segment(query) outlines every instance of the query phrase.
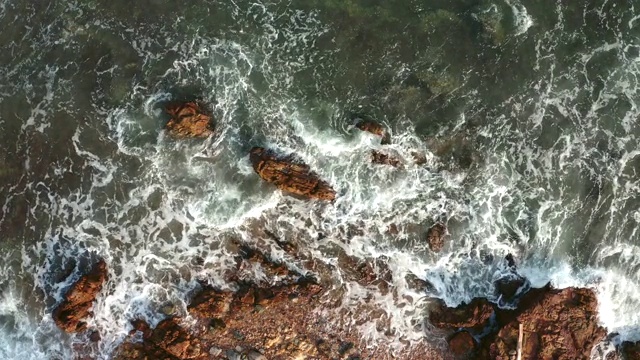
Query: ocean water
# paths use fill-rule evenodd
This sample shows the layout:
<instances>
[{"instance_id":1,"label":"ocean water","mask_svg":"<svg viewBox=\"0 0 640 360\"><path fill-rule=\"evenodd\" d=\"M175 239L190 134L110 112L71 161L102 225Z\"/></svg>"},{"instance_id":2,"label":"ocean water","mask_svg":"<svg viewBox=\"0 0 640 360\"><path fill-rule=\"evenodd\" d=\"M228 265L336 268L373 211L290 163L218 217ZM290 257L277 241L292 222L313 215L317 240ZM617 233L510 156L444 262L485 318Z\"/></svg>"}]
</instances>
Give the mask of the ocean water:
<instances>
[{"instance_id":1,"label":"ocean water","mask_svg":"<svg viewBox=\"0 0 640 360\"><path fill-rule=\"evenodd\" d=\"M640 4L636 0L575 2L531 0L366 0L218 1L180 2L171 0L113 1L0 1L0 359L73 359L84 337L61 334L49 315L66 287L98 257L106 259L111 271L88 326L103 338L92 350L94 357L107 360L130 329L129 320L142 317L154 325L165 316L158 310L171 303L181 315L198 280L228 289L223 273L235 265L230 243L237 240L262 249L293 268L304 269L304 261L280 250L272 237L294 243L305 256L332 265L335 287L341 287L345 312L370 297L388 316L388 332L366 323L358 329L372 345L434 340L423 325L426 296L441 298L452 306L480 295L495 299L493 282L508 273L504 257L513 253L520 272L535 286L590 286L598 292L601 324L624 340L640 340L640 234L640 151L638 147L640 104ZM295 154L337 189L334 203L309 202L286 196L258 178L248 160L248 150L255 145ZM212 106L217 133L205 141L176 141L161 131L166 118L160 105L163 101L196 96ZM338 254L386 263L396 290L385 294L347 279ZM382 146L376 137L353 130L353 114L365 114L390 127L393 144ZM428 249L425 232L436 221L446 222L450 235L444 250L436 255ZM404 160L403 170L369 163L371 149L387 151ZM428 294L414 293L403 279L410 272L434 285ZM413 154L423 155L427 163L417 165Z\"/></svg>"}]
</instances>

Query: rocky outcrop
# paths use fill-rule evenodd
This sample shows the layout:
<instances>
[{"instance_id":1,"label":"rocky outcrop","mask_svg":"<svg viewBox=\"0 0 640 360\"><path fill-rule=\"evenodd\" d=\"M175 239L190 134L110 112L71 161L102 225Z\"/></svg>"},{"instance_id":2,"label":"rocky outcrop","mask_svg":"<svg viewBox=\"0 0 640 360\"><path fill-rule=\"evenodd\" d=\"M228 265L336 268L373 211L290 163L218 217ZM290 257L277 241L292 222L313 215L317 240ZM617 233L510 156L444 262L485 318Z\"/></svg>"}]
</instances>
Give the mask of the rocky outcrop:
<instances>
[{"instance_id":1,"label":"rocky outcrop","mask_svg":"<svg viewBox=\"0 0 640 360\"><path fill-rule=\"evenodd\" d=\"M533 289L521 297L515 310L502 309L490 304L484 299L476 299L467 305L462 305L454 309L438 307L431 313L430 319L432 324L439 328L454 330L462 329L482 338L479 346L475 350L474 359L510 360L517 347L519 332L519 324L523 325L523 343L522 358L548 360L554 359L565 360L589 359L592 348L605 338L607 332L598 325L597 312L597 299L593 290L576 288L554 289L549 286L539 289ZM457 353L462 353L461 347L467 349L469 343L467 335L454 335L454 340L451 350Z\"/></svg>"},{"instance_id":2,"label":"rocky outcrop","mask_svg":"<svg viewBox=\"0 0 640 360\"><path fill-rule=\"evenodd\" d=\"M427 240L429 248L434 252L440 252L444 247L445 243L446 231L446 227L441 223L437 223L431 226L427 232Z\"/></svg>"},{"instance_id":3,"label":"rocky outcrop","mask_svg":"<svg viewBox=\"0 0 640 360\"><path fill-rule=\"evenodd\" d=\"M311 279L272 261L260 250L239 245L243 260L269 268L266 274L283 274L275 276L270 283L259 283L243 280L241 274L229 277L236 280L236 291L222 290L205 285L193 295L187 308L189 319L175 317L164 320L153 328L141 320L134 321L130 335L112 357L120 360L149 359L191 360L220 359L359 359L453 360L451 355L426 343L419 343L391 355L385 346L372 348L356 329L352 328L352 322L341 323L344 317L340 303L333 303L330 294L335 289L326 289ZM359 267L352 275L358 277L375 272L383 274L377 278L384 278L386 271L376 260ZM365 280L371 285L376 281L373 276ZM239 263L238 270L244 266ZM282 278L288 279L281 283Z\"/></svg>"},{"instance_id":4,"label":"rocky outcrop","mask_svg":"<svg viewBox=\"0 0 640 360\"><path fill-rule=\"evenodd\" d=\"M256 173L264 180L275 185L280 189L286 192L307 198L331 201L335 199L336 193L328 183L320 179L307 165L296 162L291 156L285 157L278 157L272 151L259 147L254 147L250 152L250 160Z\"/></svg>"},{"instance_id":5,"label":"rocky outcrop","mask_svg":"<svg viewBox=\"0 0 640 360\"><path fill-rule=\"evenodd\" d=\"M73 333L81 331L86 329L86 324L83 320L92 315L91 309L95 300L107 278L107 264L102 260L94 265L90 272L84 275L76 282L69 289L64 296L62 301L53 311L52 316L57 326L66 332Z\"/></svg>"},{"instance_id":6,"label":"rocky outcrop","mask_svg":"<svg viewBox=\"0 0 640 360\"><path fill-rule=\"evenodd\" d=\"M538 299L533 300L531 304L514 317L505 314L500 317L499 321L503 323L491 344L484 344L491 359L509 360L509 352L517 348L519 324L523 324L524 334L522 355L524 359L563 360L590 359L591 349L606 336L606 330L598 325L597 312L597 299L595 293L589 289L570 288L559 290L550 288Z\"/></svg>"},{"instance_id":7,"label":"rocky outcrop","mask_svg":"<svg viewBox=\"0 0 640 360\"><path fill-rule=\"evenodd\" d=\"M165 110L172 117L165 126L165 129L173 136L177 138L204 138L213 134L213 126L211 116L207 114L199 104L195 102L175 102L167 104Z\"/></svg>"}]
</instances>

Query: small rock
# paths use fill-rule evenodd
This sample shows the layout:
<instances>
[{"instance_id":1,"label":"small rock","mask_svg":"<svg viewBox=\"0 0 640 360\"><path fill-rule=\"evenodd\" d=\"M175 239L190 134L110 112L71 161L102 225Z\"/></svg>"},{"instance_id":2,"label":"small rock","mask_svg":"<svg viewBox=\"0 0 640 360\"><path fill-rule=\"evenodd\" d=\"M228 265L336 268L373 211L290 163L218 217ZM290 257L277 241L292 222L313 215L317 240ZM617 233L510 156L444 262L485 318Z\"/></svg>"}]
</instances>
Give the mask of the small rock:
<instances>
[{"instance_id":1,"label":"small rock","mask_svg":"<svg viewBox=\"0 0 640 360\"><path fill-rule=\"evenodd\" d=\"M89 336L89 340L93 342L99 342L101 339L100 333L97 331L92 331L90 335Z\"/></svg>"},{"instance_id":2,"label":"small rock","mask_svg":"<svg viewBox=\"0 0 640 360\"><path fill-rule=\"evenodd\" d=\"M175 305L171 304L170 304L163 306L160 311L164 314L169 316L174 314L176 310L176 309Z\"/></svg>"},{"instance_id":3,"label":"small rock","mask_svg":"<svg viewBox=\"0 0 640 360\"><path fill-rule=\"evenodd\" d=\"M232 335L233 333L234 338L240 341L242 341L246 338L245 337L239 330L233 330Z\"/></svg>"},{"instance_id":4,"label":"small rock","mask_svg":"<svg viewBox=\"0 0 640 360\"><path fill-rule=\"evenodd\" d=\"M374 121L361 119L357 117L355 127L362 131L368 132L381 137L381 145L390 144L390 135L383 126L378 123Z\"/></svg>"},{"instance_id":5,"label":"small rock","mask_svg":"<svg viewBox=\"0 0 640 360\"><path fill-rule=\"evenodd\" d=\"M428 229L427 236L427 241L430 249L434 252L439 252L443 249L445 244L444 242L446 234L446 227L441 223L437 223Z\"/></svg>"},{"instance_id":6,"label":"small rock","mask_svg":"<svg viewBox=\"0 0 640 360\"><path fill-rule=\"evenodd\" d=\"M211 117L205 113L201 106L195 102L187 102L185 103L177 102L167 104L165 111L172 117L164 128L172 135L178 138L202 138L207 137L213 134L213 129Z\"/></svg>"},{"instance_id":7,"label":"small rock","mask_svg":"<svg viewBox=\"0 0 640 360\"><path fill-rule=\"evenodd\" d=\"M415 151L411 153L412 156L416 165L423 165L427 163L427 159L425 154L417 152L416 153Z\"/></svg>"},{"instance_id":8,"label":"small rock","mask_svg":"<svg viewBox=\"0 0 640 360\"><path fill-rule=\"evenodd\" d=\"M217 347L211 347L209 351L209 354L213 356L218 356L223 353L223 350Z\"/></svg>"}]
</instances>

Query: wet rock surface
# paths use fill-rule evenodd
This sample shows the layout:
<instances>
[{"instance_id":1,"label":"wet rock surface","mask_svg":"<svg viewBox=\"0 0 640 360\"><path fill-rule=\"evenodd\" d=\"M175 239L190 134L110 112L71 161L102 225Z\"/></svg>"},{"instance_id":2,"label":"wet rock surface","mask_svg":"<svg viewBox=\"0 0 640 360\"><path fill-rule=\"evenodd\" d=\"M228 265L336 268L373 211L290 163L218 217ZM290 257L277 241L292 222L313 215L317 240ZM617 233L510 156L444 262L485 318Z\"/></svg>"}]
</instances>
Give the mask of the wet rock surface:
<instances>
[{"instance_id":1,"label":"wet rock surface","mask_svg":"<svg viewBox=\"0 0 640 360\"><path fill-rule=\"evenodd\" d=\"M474 350L473 359L494 359L509 360L517 348L519 332L519 325L523 324L523 359L590 359L591 349L606 337L606 331L598 325L597 312L597 298L592 289L567 288L559 290L547 286L540 289L533 289L520 298L518 306L515 310L501 309L483 299L476 299L469 304L450 309L440 307L431 313L430 319L432 324L439 328L454 330L463 329L481 337L480 345ZM456 333L449 342L452 352L463 354L463 350L469 342Z\"/></svg>"},{"instance_id":2,"label":"wet rock surface","mask_svg":"<svg viewBox=\"0 0 640 360\"><path fill-rule=\"evenodd\" d=\"M402 168L403 166L402 161L398 158L388 154L379 151L373 150L371 153L371 159L372 163L384 165L389 165L396 168Z\"/></svg>"},{"instance_id":3,"label":"wet rock surface","mask_svg":"<svg viewBox=\"0 0 640 360\"><path fill-rule=\"evenodd\" d=\"M188 312L192 320L176 317L166 319L153 328L142 321L134 321L130 338L123 343L115 354L114 359L324 359L453 359L445 352L437 351L425 344L420 344L391 356L386 348L369 348L367 343L358 332L331 321L329 314L337 313L336 309L330 309L323 298L328 290L305 277L299 276L295 280L275 285L262 285L242 281L234 291L223 291L205 285L193 296L188 307ZM268 257L257 251L246 258L277 269L282 265L268 261ZM286 269L280 270L286 278L295 277L296 273ZM363 266L368 268L377 266L374 260L373 265Z\"/></svg>"},{"instance_id":4,"label":"wet rock surface","mask_svg":"<svg viewBox=\"0 0 640 360\"><path fill-rule=\"evenodd\" d=\"M282 190L305 198L331 201L335 199L336 193L328 183L320 179L319 176L310 170L309 166L295 161L292 156L282 157L275 155L272 151L259 147L254 147L250 152L250 160L256 173L264 180L275 185Z\"/></svg>"},{"instance_id":5,"label":"wet rock surface","mask_svg":"<svg viewBox=\"0 0 640 360\"><path fill-rule=\"evenodd\" d=\"M455 329L462 328L481 329L488 325L490 318L494 312L494 308L485 298L476 298L468 304L463 304L455 308L449 308L442 302L437 302L433 309L431 310L429 318L431 324L439 328L448 328Z\"/></svg>"},{"instance_id":6,"label":"wet rock surface","mask_svg":"<svg viewBox=\"0 0 640 360\"><path fill-rule=\"evenodd\" d=\"M386 128L377 122L367 119L357 118L356 120L355 127L360 130L379 136L381 139L381 144L385 145L390 143L390 135Z\"/></svg>"},{"instance_id":7,"label":"wet rock surface","mask_svg":"<svg viewBox=\"0 0 640 360\"><path fill-rule=\"evenodd\" d=\"M445 226L441 223L436 223L428 229L426 237L430 249L434 252L438 253L444 248L445 244L446 233L447 231Z\"/></svg>"},{"instance_id":8,"label":"wet rock surface","mask_svg":"<svg viewBox=\"0 0 640 360\"><path fill-rule=\"evenodd\" d=\"M165 129L173 136L177 138L205 138L213 134L213 125L211 116L207 114L201 105L196 102L174 102L167 104L165 111L172 117L165 126Z\"/></svg>"},{"instance_id":9,"label":"wet rock surface","mask_svg":"<svg viewBox=\"0 0 640 360\"><path fill-rule=\"evenodd\" d=\"M85 319L92 315L91 309L95 300L107 278L108 270L105 261L99 260L88 273L84 275L70 287L64 296L62 301L53 311L52 316L57 326L66 332L73 333L85 330L86 326Z\"/></svg>"}]
</instances>

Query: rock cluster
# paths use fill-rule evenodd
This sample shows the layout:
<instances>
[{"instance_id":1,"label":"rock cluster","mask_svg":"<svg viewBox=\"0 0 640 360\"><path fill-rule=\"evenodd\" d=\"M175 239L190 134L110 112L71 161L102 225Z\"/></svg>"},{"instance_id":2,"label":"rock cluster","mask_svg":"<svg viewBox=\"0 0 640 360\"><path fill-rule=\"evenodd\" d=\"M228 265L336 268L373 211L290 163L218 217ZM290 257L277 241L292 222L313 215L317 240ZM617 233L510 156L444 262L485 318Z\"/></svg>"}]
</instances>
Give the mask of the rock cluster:
<instances>
[{"instance_id":1,"label":"rock cluster","mask_svg":"<svg viewBox=\"0 0 640 360\"><path fill-rule=\"evenodd\" d=\"M52 316L57 326L66 332L73 333L85 330L86 326L85 319L93 314L91 311L95 300L102 288L103 284L107 278L107 267L105 262L101 260L93 266L90 272L84 275L68 289L62 302L53 310Z\"/></svg>"},{"instance_id":2,"label":"rock cluster","mask_svg":"<svg viewBox=\"0 0 640 360\"><path fill-rule=\"evenodd\" d=\"M295 161L291 156L285 157L279 157L272 151L259 147L254 147L250 152L250 160L256 173L264 180L275 185L280 189L287 192L307 198L331 201L335 199L336 193L328 183L320 179L318 175L310 170L309 166Z\"/></svg>"},{"instance_id":3,"label":"rock cluster","mask_svg":"<svg viewBox=\"0 0 640 360\"><path fill-rule=\"evenodd\" d=\"M474 299L471 303L462 305L454 309L444 308L441 304L430 314L430 321L435 327L457 331L448 341L453 353L460 354L473 354L473 359L489 359L510 360L517 348L519 333L519 324L523 325L522 359L565 360L590 359L591 349L606 337L606 331L598 325L596 295L592 290L575 288L555 289L549 286L539 289L532 289L521 298L515 310L501 309L483 299ZM467 333L480 341L470 348L469 335L460 333Z\"/></svg>"},{"instance_id":4,"label":"rock cluster","mask_svg":"<svg viewBox=\"0 0 640 360\"><path fill-rule=\"evenodd\" d=\"M205 285L192 298L188 307L189 314L195 323L179 317L170 318L161 322L153 329L142 321L134 321L131 337L121 345L114 357L119 360L150 359L340 359L348 360L365 359L389 359L386 349L370 349L359 335L333 323L320 311L327 311L329 305L323 299L328 290L307 278L282 269L282 265L271 261L259 252L252 250L246 253L245 259L272 268L268 273L281 273L277 278L296 279L275 285L263 285L238 279L236 291L223 291ZM446 359L431 349L419 346L397 357L403 359Z\"/></svg>"}]
</instances>

